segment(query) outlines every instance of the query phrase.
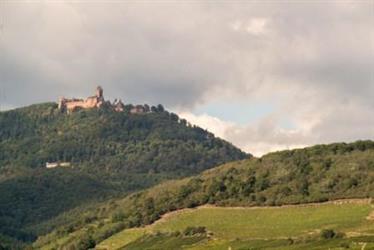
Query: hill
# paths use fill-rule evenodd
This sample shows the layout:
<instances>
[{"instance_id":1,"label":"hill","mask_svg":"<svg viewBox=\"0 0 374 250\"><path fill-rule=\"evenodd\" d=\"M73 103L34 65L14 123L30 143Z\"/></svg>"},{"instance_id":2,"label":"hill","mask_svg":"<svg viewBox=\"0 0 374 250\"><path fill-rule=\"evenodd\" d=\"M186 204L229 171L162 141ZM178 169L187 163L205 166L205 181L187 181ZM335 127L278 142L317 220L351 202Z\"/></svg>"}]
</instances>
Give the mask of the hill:
<instances>
[{"instance_id":1,"label":"hill","mask_svg":"<svg viewBox=\"0 0 374 250\"><path fill-rule=\"evenodd\" d=\"M337 202L277 207L224 207L204 206L193 209L185 209L168 214L158 221L147 227L123 230L99 244L95 249L102 250L109 250L124 249L128 250L143 249L162 249L166 250L185 249L205 249L226 250L230 248L236 249L339 249L343 246L359 250L365 242L367 250L374 247L374 223L366 217L374 211L374 205L371 205L369 200L342 200ZM331 240L328 236L327 232L331 233Z\"/></svg>"},{"instance_id":2,"label":"hill","mask_svg":"<svg viewBox=\"0 0 374 250\"><path fill-rule=\"evenodd\" d=\"M351 144L341 143L326 145L319 145L304 149L282 151L266 155L261 158L255 158L229 163L202 173L196 176L177 181L170 181L132 195L123 199L115 199L93 210L87 211L83 214L70 214L71 218L81 218L76 220L63 217L68 224L56 230L51 234L39 238L34 246L41 247L46 246L58 248L63 247L74 247L80 250L88 242L99 244L112 235L126 228L135 228L150 224L170 212L186 208L193 208L207 204L224 207L243 206L274 206L318 202L323 202L331 200L374 197L374 141L359 141ZM198 225L197 220L190 218L174 229L179 231L188 226L195 221L194 226L208 226ZM163 235L146 235L143 241L155 242L162 239ZM364 212L360 218L366 217L369 211L363 206L356 209ZM164 235L166 241L172 241L176 239ZM139 231L134 230L133 237L137 238ZM83 222L85 218L92 218L88 223ZM227 221L236 221L228 216ZM355 215L347 212L347 217ZM191 244L195 239L187 239ZM335 221L330 225L336 227ZM301 221L301 225L308 225ZM328 213L334 213L333 209ZM160 231L166 228L160 227Z\"/></svg>"},{"instance_id":3,"label":"hill","mask_svg":"<svg viewBox=\"0 0 374 250\"><path fill-rule=\"evenodd\" d=\"M165 110L161 105L151 108L152 112L137 114L130 114L131 105L127 105L124 112L116 112L106 108L82 110L68 114L61 112L55 103L44 103L0 113L0 236L6 241L34 241L38 235L46 233L52 228L47 222L58 215L83 206L93 206L98 202L111 198L124 196L132 192L146 188L165 180L189 176L223 163L250 157L231 144L198 127L191 125L176 115ZM71 166L46 169L46 162L58 163L66 162Z\"/></svg>"}]
</instances>

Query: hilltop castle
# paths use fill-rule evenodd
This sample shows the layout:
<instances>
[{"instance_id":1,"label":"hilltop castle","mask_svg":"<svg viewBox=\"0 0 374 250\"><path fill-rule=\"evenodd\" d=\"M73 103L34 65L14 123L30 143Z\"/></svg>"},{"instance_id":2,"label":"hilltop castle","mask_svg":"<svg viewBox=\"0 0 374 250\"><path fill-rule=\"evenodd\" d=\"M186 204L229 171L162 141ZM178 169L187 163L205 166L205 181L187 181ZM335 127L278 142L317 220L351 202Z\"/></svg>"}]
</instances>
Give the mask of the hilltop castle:
<instances>
[{"instance_id":1,"label":"hilltop castle","mask_svg":"<svg viewBox=\"0 0 374 250\"><path fill-rule=\"evenodd\" d=\"M105 101L103 95L103 90L99 85L96 89L96 92L94 96L91 96L85 99L75 99L77 98L68 99L63 97L61 98L60 99L58 103L58 107L61 111L65 111L69 113L73 112L79 109L101 108L102 106L107 105L113 108L115 111L120 112L124 111L124 107L125 107L121 100L117 101L117 99L112 105L109 101Z\"/></svg>"}]
</instances>

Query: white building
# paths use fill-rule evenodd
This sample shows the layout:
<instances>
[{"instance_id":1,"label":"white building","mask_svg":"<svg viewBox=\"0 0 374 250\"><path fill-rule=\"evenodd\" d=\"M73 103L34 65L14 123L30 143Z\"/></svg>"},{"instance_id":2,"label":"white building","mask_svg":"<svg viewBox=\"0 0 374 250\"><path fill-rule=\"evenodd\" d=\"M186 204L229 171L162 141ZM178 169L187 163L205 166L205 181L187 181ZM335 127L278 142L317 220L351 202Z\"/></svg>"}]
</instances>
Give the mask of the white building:
<instances>
[{"instance_id":1,"label":"white building","mask_svg":"<svg viewBox=\"0 0 374 250\"><path fill-rule=\"evenodd\" d=\"M69 162L55 162L49 163L51 162L46 162L46 168L64 167L70 167L71 165L71 163Z\"/></svg>"}]
</instances>

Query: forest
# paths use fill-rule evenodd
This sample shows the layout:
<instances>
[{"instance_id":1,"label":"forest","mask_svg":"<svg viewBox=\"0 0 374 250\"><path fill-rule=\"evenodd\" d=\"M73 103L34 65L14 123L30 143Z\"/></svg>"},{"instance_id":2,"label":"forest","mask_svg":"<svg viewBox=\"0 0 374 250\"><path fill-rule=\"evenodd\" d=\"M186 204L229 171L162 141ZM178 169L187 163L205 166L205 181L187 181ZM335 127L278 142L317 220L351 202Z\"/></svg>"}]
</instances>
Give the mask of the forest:
<instances>
[{"instance_id":1,"label":"forest","mask_svg":"<svg viewBox=\"0 0 374 250\"><path fill-rule=\"evenodd\" d=\"M81 110L70 114L62 113L55 103L43 103L0 113L0 234L9 241L31 242L39 235L51 231L47 221L60 214L80 206L85 206L115 197L122 197L132 192L152 186L165 180L189 176L223 163L251 157L224 140L215 137L212 133L193 125L166 110L160 105L150 107L151 112L140 114L129 114L131 105L127 105L125 112L115 112L110 109ZM46 162L69 162L72 166L50 169L46 168Z\"/></svg>"}]
</instances>

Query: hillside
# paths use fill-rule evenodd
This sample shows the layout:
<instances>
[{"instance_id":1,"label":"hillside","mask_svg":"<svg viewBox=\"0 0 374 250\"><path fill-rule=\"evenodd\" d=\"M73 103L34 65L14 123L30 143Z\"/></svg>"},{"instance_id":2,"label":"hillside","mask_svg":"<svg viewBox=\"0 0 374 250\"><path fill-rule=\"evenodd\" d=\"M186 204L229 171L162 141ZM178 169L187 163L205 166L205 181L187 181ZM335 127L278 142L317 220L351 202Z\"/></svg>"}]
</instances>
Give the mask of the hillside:
<instances>
[{"instance_id":1,"label":"hillside","mask_svg":"<svg viewBox=\"0 0 374 250\"><path fill-rule=\"evenodd\" d=\"M140 114L129 114L129 104L124 112L115 112L107 108L82 110L68 114L61 112L55 103L45 103L0 113L0 236L6 241L34 241L38 235L46 233L53 228L47 221L72 209L84 210L84 206L93 206L98 202L115 197L123 197L129 193L149 187L165 180L189 176L223 163L250 157L231 144L196 126L192 126L174 114L165 111L161 105L151 108L152 112ZM46 169L46 162L68 162L71 167L59 167L52 169Z\"/></svg>"},{"instance_id":2,"label":"hillside","mask_svg":"<svg viewBox=\"0 0 374 250\"><path fill-rule=\"evenodd\" d=\"M368 220L367 216L374 211L374 205L371 205L369 200L341 200L336 202L276 207L225 207L203 206L193 209L185 209L170 213L150 226L139 228L123 230L97 245L96 250L114 250L119 249L130 250L161 249L165 250L186 249L193 250L208 249L215 250L240 249L318 249L322 250L331 249L339 249L343 246L353 249L361 249L363 244L366 244L366 249L372 249L374 245L374 224L372 220ZM328 232L335 234L330 238L321 236Z\"/></svg>"},{"instance_id":3,"label":"hillside","mask_svg":"<svg viewBox=\"0 0 374 250\"><path fill-rule=\"evenodd\" d=\"M196 176L177 181L170 181L144 191L132 195L124 199L114 200L83 214L76 213L69 216L76 218L80 216L79 220L64 218L69 224L59 228L49 235L39 238L35 245L39 247L48 246L44 249L64 247L75 247L80 250L86 244L98 244L122 229L140 227L151 223L159 219L163 215L180 209L196 207L207 204L226 207L239 206L274 206L318 202L341 199L374 197L374 141L359 141L351 144L339 143L328 145L318 145L310 148L284 151L268 154L261 158L255 158L229 163L207 171ZM152 242L162 239L162 235L149 236ZM188 222L175 229L181 230L189 225ZM364 218L370 211L365 209ZM89 224L83 221L89 217ZM347 211L346 216L353 216ZM171 240L168 235L165 240Z\"/></svg>"}]
</instances>

